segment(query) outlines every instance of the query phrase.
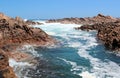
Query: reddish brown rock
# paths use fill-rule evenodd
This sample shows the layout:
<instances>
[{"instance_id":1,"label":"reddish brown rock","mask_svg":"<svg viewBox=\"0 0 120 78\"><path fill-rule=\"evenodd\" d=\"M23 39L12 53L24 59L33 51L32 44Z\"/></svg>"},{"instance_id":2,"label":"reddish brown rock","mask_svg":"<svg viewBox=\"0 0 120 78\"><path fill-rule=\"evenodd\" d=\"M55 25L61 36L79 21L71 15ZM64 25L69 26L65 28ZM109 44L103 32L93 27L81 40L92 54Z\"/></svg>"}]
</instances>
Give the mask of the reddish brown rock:
<instances>
[{"instance_id":1,"label":"reddish brown rock","mask_svg":"<svg viewBox=\"0 0 120 78\"><path fill-rule=\"evenodd\" d=\"M2 52L0 52L1 56L0 57L1 61L0 59L0 78L16 78L16 77L11 67L9 67L8 58L12 58L16 60L17 61L21 61L29 59L29 60L33 60L31 56L31 55L24 53L18 52L20 53L16 52L18 53L15 52L16 48L21 46L25 44L32 44L40 46L42 45L46 45L50 44L48 45L54 44L54 39L47 34L42 30L39 28L34 28L28 25L28 23L24 21L19 17L13 18L11 18L1 13L0 14L0 49L4 50L6 54L5 54Z\"/></svg>"},{"instance_id":2,"label":"reddish brown rock","mask_svg":"<svg viewBox=\"0 0 120 78\"><path fill-rule=\"evenodd\" d=\"M16 50L14 49L18 47L16 46L19 46L25 44L30 44L41 45L52 44L54 43L54 39L52 38L42 30L39 28L34 28L30 26L29 26L25 23L24 22L20 17L16 17L15 19L13 18L9 18L11 17L5 16L5 15L1 13L0 16L0 48L1 48L6 51Z\"/></svg>"},{"instance_id":3,"label":"reddish brown rock","mask_svg":"<svg viewBox=\"0 0 120 78\"><path fill-rule=\"evenodd\" d=\"M21 62L22 60L22 62L29 59L34 59L34 57L32 57L32 55L22 52L9 52L7 53L9 58L11 58L18 62Z\"/></svg>"},{"instance_id":4,"label":"reddish brown rock","mask_svg":"<svg viewBox=\"0 0 120 78\"><path fill-rule=\"evenodd\" d=\"M4 19L8 22L10 26L13 26L15 23L21 26L24 25L41 25L42 23L31 21L30 20L24 21L21 17L17 16L18 17L12 18L11 17L4 15L6 14L0 13L0 19Z\"/></svg>"},{"instance_id":5,"label":"reddish brown rock","mask_svg":"<svg viewBox=\"0 0 120 78\"><path fill-rule=\"evenodd\" d=\"M9 66L8 60L8 58L7 54L4 54L6 53L1 50L0 51L0 78L17 78L14 72L13 73L13 69Z\"/></svg>"},{"instance_id":6,"label":"reddish brown rock","mask_svg":"<svg viewBox=\"0 0 120 78\"><path fill-rule=\"evenodd\" d=\"M18 44L23 43L21 44L25 43L28 44L26 43L31 44L32 44L36 43L42 45L46 44L45 43L51 42L54 40L42 30L38 28L28 27L30 26L24 25L20 26L19 24L14 23L13 27L12 25L11 27L8 22L4 19L1 19L0 22L0 37L1 41L0 44L2 44L2 46L5 45L14 44L12 43Z\"/></svg>"}]
</instances>

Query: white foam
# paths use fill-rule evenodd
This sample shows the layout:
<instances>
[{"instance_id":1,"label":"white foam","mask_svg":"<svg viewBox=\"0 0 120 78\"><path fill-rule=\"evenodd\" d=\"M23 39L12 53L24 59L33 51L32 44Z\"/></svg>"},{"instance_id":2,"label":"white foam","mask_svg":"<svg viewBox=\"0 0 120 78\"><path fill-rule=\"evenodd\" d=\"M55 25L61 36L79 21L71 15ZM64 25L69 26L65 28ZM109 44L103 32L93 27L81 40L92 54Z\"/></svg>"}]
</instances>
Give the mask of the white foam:
<instances>
[{"instance_id":1,"label":"white foam","mask_svg":"<svg viewBox=\"0 0 120 78\"><path fill-rule=\"evenodd\" d=\"M47 34L52 35L56 35L56 33L52 32L46 32Z\"/></svg>"},{"instance_id":2,"label":"white foam","mask_svg":"<svg viewBox=\"0 0 120 78\"><path fill-rule=\"evenodd\" d=\"M20 78L28 78L30 77L26 77L26 76L28 72L26 72L22 73L25 68L29 67L33 67L33 65L28 63L29 62L18 62L11 58L9 60L9 65L14 68L14 71L17 77Z\"/></svg>"},{"instance_id":3,"label":"white foam","mask_svg":"<svg viewBox=\"0 0 120 78\"><path fill-rule=\"evenodd\" d=\"M67 24L53 23L46 23L43 25L36 25L32 27L35 27L42 28L44 31L49 32L50 32L50 34L51 36L51 32L54 37L55 36L61 36L59 35L63 36L60 34L64 34L63 35L68 33L65 33L69 31L70 33L72 29L73 30L74 27L77 27L81 25L71 24ZM54 33L54 34L53 35L53 33ZM49 34L49 33L48 33L48 34Z\"/></svg>"},{"instance_id":4,"label":"white foam","mask_svg":"<svg viewBox=\"0 0 120 78\"><path fill-rule=\"evenodd\" d=\"M119 78L120 76L120 74L117 73L120 73L120 66L114 62L113 62L109 60L107 61L109 62L104 62L97 58L92 57L87 50L88 50L93 47L99 44L96 43L95 37L89 36L89 35L83 38L83 39L87 40L85 44L86 45L82 44L80 45L78 51L79 49L78 53L80 57L85 57L83 58L89 59L89 60L91 64L92 67L93 65L93 69L91 69L91 72L93 73L90 73L86 71L84 73L84 71L80 74L78 75L83 76L83 78L88 78L87 75L90 76L91 74L91 78Z\"/></svg>"},{"instance_id":5,"label":"white foam","mask_svg":"<svg viewBox=\"0 0 120 78\"><path fill-rule=\"evenodd\" d=\"M28 19L24 19L25 23Z\"/></svg>"},{"instance_id":6,"label":"white foam","mask_svg":"<svg viewBox=\"0 0 120 78\"><path fill-rule=\"evenodd\" d=\"M69 45L69 47L74 47L75 48L81 46L81 44L77 42L72 42L68 43Z\"/></svg>"},{"instance_id":7,"label":"white foam","mask_svg":"<svg viewBox=\"0 0 120 78\"><path fill-rule=\"evenodd\" d=\"M11 67L20 66L31 66L33 64L29 64L28 62L18 62L13 59L9 59L9 63Z\"/></svg>"},{"instance_id":8,"label":"white foam","mask_svg":"<svg viewBox=\"0 0 120 78\"><path fill-rule=\"evenodd\" d=\"M78 75L82 76L82 78L97 78L89 73L90 72L84 71L86 72L82 72L82 73Z\"/></svg>"},{"instance_id":9,"label":"white foam","mask_svg":"<svg viewBox=\"0 0 120 78\"><path fill-rule=\"evenodd\" d=\"M75 73L73 74L77 74L77 72L75 71L82 70L86 70L86 68L82 66L78 66L76 62L65 60L67 59L59 58L58 56L58 59L60 59L66 62L66 63L71 65L72 67L71 71Z\"/></svg>"},{"instance_id":10,"label":"white foam","mask_svg":"<svg viewBox=\"0 0 120 78\"><path fill-rule=\"evenodd\" d=\"M35 51L34 47L31 45L23 45L22 47L17 50L21 50L19 51L24 52L30 53L35 56L38 57L39 57L39 53L38 55L37 51Z\"/></svg>"}]
</instances>

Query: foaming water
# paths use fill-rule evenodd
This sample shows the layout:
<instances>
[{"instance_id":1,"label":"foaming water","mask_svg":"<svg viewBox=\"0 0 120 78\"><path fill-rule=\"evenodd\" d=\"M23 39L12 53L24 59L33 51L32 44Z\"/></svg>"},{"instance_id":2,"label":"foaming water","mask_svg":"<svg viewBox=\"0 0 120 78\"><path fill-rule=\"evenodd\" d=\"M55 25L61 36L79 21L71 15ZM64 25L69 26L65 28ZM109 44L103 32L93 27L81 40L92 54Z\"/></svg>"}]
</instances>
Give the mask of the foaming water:
<instances>
[{"instance_id":1,"label":"foaming water","mask_svg":"<svg viewBox=\"0 0 120 78\"><path fill-rule=\"evenodd\" d=\"M97 78L89 73L90 72L85 71L85 72L80 73L80 77L81 76L84 78Z\"/></svg>"},{"instance_id":2,"label":"foaming water","mask_svg":"<svg viewBox=\"0 0 120 78\"><path fill-rule=\"evenodd\" d=\"M115 56L110 53L107 52L101 44L97 43L96 36L96 31L89 31L91 32L84 31L80 31L74 30L74 27L77 27L81 25L72 24L68 24L52 23L45 23L43 20L44 25L36 25L33 27L38 27L42 29L50 35L57 39L60 43L61 44L49 47L41 47L35 48L29 45L25 45L21 50L32 54L33 56L38 57L39 63L36 68L27 70L26 77L35 78L119 78L120 76L120 68L119 63L120 65L120 60L119 62L120 57Z\"/></svg>"},{"instance_id":3,"label":"foaming water","mask_svg":"<svg viewBox=\"0 0 120 78\"><path fill-rule=\"evenodd\" d=\"M32 77L27 77L29 69L30 68L35 68L36 64L35 66L34 63L30 63L33 61L31 60L37 60L33 58L38 57L40 57L40 54L37 53L37 51L35 51L34 47L31 45L23 45L22 47L17 49L20 53L21 52L27 53L32 55L34 57L29 57L25 59L25 62L24 60L19 62L18 62L15 60L11 58L9 59L9 63L11 67L13 67L17 77L20 78L30 78Z\"/></svg>"},{"instance_id":4,"label":"foaming water","mask_svg":"<svg viewBox=\"0 0 120 78\"><path fill-rule=\"evenodd\" d=\"M39 56L37 52L38 51L35 51L34 47L31 45L23 45L22 47L17 50L21 50L19 51L24 52L29 53L36 57L40 57Z\"/></svg>"},{"instance_id":5,"label":"foaming water","mask_svg":"<svg viewBox=\"0 0 120 78\"><path fill-rule=\"evenodd\" d=\"M18 62L13 59L9 59L9 63L11 67L20 66L31 66L33 65L26 62Z\"/></svg>"},{"instance_id":6,"label":"foaming water","mask_svg":"<svg viewBox=\"0 0 120 78\"><path fill-rule=\"evenodd\" d=\"M27 78L29 77L25 77L27 73L27 72L22 73L24 69L27 69L25 68L30 67L34 65L27 63L29 62L18 62L13 59L9 59L9 63L11 67L13 67L16 74L18 78Z\"/></svg>"}]
</instances>

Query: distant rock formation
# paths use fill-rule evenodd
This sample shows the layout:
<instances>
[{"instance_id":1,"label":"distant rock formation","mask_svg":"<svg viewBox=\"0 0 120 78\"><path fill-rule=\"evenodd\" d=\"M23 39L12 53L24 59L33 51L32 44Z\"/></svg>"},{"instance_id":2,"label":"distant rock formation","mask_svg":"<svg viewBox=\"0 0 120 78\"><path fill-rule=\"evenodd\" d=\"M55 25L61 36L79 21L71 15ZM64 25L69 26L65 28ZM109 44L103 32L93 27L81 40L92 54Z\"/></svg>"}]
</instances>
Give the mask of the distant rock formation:
<instances>
[{"instance_id":1,"label":"distant rock formation","mask_svg":"<svg viewBox=\"0 0 120 78\"><path fill-rule=\"evenodd\" d=\"M21 18L18 16L14 18L12 18L3 14L4 13L0 13L0 19L4 19L8 22L10 26L13 26L14 24L15 23L22 26L23 25L41 25L43 23L36 22L29 20L25 21Z\"/></svg>"},{"instance_id":2,"label":"distant rock formation","mask_svg":"<svg viewBox=\"0 0 120 78\"><path fill-rule=\"evenodd\" d=\"M83 26L75 28L77 30L85 30L87 31L92 30L96 30L98 31L97 36L97 37L101 42L102 40L102 42L106 48L107 49L109 50L120 51L120 18L116 18L109 16L105 16L102 14L98 14L98 15L93 17L79 18L70 18L56 19L56 20L54 19L48 20L47 23L56 23L71 24L82 24Z\"/></svg>"},{"instance_id":3,"label":"distant rock formation","mask_svg":"<svg viewBox=\"0 0 120 78\"><path fill-rule=\"evenodd\" d=\"M50 23L57 23L70 24L91 24L103 22L115 22L117 19L110 16L105 16L101 14L96 15L98 16L93 17L79 18L70 18L56 19L52 19L45 22Z\"/></svg>"},{"instance_id":4,"label":"distant rock formation","mask_svg":"<svg viewBox=\"0 0 120 78\"><path fill-rule=\"evenodd\" d=\"M31 21L32 20L28 20L25 22L29 25L42 25L43 23Z\"/></svg>"}]
</instances>

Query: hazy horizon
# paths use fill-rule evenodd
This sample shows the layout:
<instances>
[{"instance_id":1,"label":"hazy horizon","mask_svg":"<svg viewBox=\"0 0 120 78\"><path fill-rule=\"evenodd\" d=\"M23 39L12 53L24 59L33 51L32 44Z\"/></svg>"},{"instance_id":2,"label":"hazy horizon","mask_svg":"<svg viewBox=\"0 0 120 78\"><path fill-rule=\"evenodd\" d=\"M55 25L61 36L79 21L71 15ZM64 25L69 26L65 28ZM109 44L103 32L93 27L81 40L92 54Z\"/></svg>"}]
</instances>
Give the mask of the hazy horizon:
<instances>
[{"instance_id":1,"label":"hazy horizon","mask_svg":"<svg viewBox=\"0 0 120 78\"><path fill-rule=\"evenodd\" d=\"M92 0L93 1L83 0L59 0L61 1L55 0L41 0L43 1L35 0L37 1L29 0L24 0L16 1L14 0L8 1L5 0L0 2L0 12L5 13L7 15L12 17L19 16L25 19L25 18L28 19L35 19L39 18L44 19L54 19L70 17L90 17L95 16L100 13L105 15L109 15L114 17L118 17L120 16L119 5L120 1L107 1L109 0L104 1Z\"/></svg>"}]
</instances>

